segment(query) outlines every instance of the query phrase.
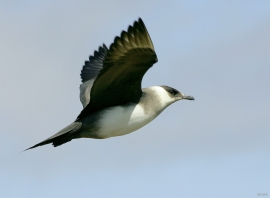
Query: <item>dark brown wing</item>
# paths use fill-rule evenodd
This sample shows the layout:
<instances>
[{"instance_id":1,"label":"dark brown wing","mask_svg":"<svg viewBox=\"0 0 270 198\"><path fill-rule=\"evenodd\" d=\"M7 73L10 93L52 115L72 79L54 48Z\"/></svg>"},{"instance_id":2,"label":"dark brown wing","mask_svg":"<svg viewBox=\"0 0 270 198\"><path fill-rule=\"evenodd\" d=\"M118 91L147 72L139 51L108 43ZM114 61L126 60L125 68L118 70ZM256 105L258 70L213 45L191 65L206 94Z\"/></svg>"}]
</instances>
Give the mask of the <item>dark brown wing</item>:
<instances>
[{"instance_id":1,"label":"dark brown wing","mask_svg":"<svg viewBox=\"0 0 270 198\"><path fill-rule=\"evenodd\" d=\"M123 31L120 37L116 37L113 44L110 47L105 58L103 66L95 81L91 90L90 97L91 97L90 102L81 112L77 119L82 118L94 112L107 107L122 105L131 102L138 102L142 94L141 85L142 79L147 70L155 63L157 62L157 57L155 53L153 44L145 26L142 20L139 17L139 20L134 22L134 26L129 26L128 31Z\"/></svg>"},{"instance_id":2,"label":"dark brown wing","mask_svg":"<svg viewBox=\"0 0 270 198\"><path fill-rule=\"evenodd\" d=\"M89 61L85 61L85 64L82 69L80 74L82 82L85 82L92 79L96 78L98 75L100 71L103 67L103 63L108 50L105 44L102 45L104 46L100 46L98 51L94 51L94 55L89 57Z\"/></svg>"}]
</instances>

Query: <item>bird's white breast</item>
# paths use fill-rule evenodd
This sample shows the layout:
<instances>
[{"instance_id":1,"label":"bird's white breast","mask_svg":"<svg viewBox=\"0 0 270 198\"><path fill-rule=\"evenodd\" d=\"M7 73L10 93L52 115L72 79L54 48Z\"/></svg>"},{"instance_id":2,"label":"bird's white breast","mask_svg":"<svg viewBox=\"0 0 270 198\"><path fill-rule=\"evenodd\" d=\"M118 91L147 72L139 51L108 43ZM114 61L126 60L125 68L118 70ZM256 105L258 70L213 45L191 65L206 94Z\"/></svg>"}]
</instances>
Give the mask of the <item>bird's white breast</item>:
<instances>
[{"instance_id":1,"label":"bird's white breast","mask_svg":"<svg viewBox=\"0 0 270 198\"><path fill-rule=\"evenodd\" d=\"M99 123L100 128L98 133L100 138L105 138L124 135L132 132L144 126L153 120L156 116L150 114L146 114L142 107L138 104L132 104L133 105L112 107L105 110Z\"/></svg>"},{"instance_id":2,"label":"bird's white breast","mask_svg":"<svg viewBox=\"0 0 270 198\"><path fill-rule=\"evenodd\" d=\"M103 110L100 116L98 123L98 131L95 131L99 138L107 138L115 136L119 136L127 134L139 129L147 124L157 117L166 107L175 101L174 99L170 97L166 91L162 87L156 86L152 87L146 88L143 89L144 93L141 98L138 104L132 103L127 104L127 105L111 107Z\"/></svg>"}]
</instances>

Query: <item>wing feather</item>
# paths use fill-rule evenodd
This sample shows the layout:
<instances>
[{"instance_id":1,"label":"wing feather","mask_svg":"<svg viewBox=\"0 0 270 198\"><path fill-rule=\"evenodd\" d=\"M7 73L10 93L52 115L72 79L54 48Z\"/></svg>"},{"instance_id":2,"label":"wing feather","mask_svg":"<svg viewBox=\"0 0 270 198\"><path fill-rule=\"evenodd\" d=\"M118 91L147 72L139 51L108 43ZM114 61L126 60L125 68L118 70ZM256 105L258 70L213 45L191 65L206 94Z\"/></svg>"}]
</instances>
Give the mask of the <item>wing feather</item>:
<instances>
[{"instance_id":1,"label":"wing feather","mask_svg":"<svg viewBox=\"0 0 270 198\"><path fill-rule=\"evenodd\" d=\"M102 47L101 45L98 50L99 51L94 51L94 55L89 57L89 61L86 61L81 71L81 77L82 83L80 86L80 100L84 108L85 107L88 105L88 104L90 100L90 95L91 89L95 79L98 75L100 71L103 67L103 63L108 50L108 49L104 43Z\"/></svg>"},{"instance_id":2,"label":"wing feather","mask_svg":"<svg viewBox=\"0 0 270 198\"><path fill-rule=\"evenodd\" d=\"M137 103L142 95L141 84L143 76L152 65L157 62L157 57L151 39L145 26L142 20L139 17L139 20L134 22L133 26L129 26L127 32L123 31L120 37L116 37L108 50L103 63L103 67L100 71L93 84L90 95L90 103L82 110L77 119L80 119L90 114L105 108L118 105L123 105L132 102Z\"/></svg>"},{"instance_id":3,"label":"wing feather","mask_svg":"<svg viewBox=\"0 0 270 198\"><path fill-rule=\"evenodd\" d=\"M82 69L80 74L82 82L86 82L87 81L95 78L98 76L99 72L103 67L103 62L107 53L108 49L104 43L103 46L100 46L98 51L96 51L94 52L94 56L90 56L89 59L89 61L86 61L85 64Z\"/></svg>"}]
</instances>

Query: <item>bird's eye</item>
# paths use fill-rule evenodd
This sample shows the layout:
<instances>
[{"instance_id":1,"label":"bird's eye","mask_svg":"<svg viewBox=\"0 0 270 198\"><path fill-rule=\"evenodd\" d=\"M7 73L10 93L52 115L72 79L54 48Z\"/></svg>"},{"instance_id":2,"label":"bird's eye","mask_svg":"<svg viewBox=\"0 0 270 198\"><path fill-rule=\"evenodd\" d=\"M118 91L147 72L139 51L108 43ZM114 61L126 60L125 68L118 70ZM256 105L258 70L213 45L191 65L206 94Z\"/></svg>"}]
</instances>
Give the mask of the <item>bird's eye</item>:
<instances>
[{"instance_id":1,"label":"bird's eye","mask_svg":"<svg viewBox=\"0 0 270 198\"><path fill-rule=\"evenodd\" d=\"M168 91L170 92L169 93L173 95L175 95L179 92L173 89L172 89Z\"/></svg>"}]
</instances>

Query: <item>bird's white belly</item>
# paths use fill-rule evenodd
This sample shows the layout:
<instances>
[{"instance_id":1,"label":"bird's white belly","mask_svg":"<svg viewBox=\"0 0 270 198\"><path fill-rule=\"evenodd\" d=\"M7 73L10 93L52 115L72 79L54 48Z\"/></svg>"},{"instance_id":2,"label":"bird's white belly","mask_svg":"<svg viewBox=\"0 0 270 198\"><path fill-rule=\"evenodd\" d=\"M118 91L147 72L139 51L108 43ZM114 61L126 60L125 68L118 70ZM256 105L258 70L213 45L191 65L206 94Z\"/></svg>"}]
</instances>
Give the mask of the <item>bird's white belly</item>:
<instances>
[{"instance_id":1,"label":"bird's white belly","mask_svg":"<svg viewBox=\"0 0 270 198\"><path fill-rule=\"evenodd\" d=\"M119 136L127 134L132 132L144 126L153 120L156 116L150 114L146 114L141 106L139 105L133 104L135 105L125 106L121 106L108 108L104 113L101 119L99 124L100 128L98 133L100 138L107 138L115 136Z\"/></svg>"}]
</instances>

